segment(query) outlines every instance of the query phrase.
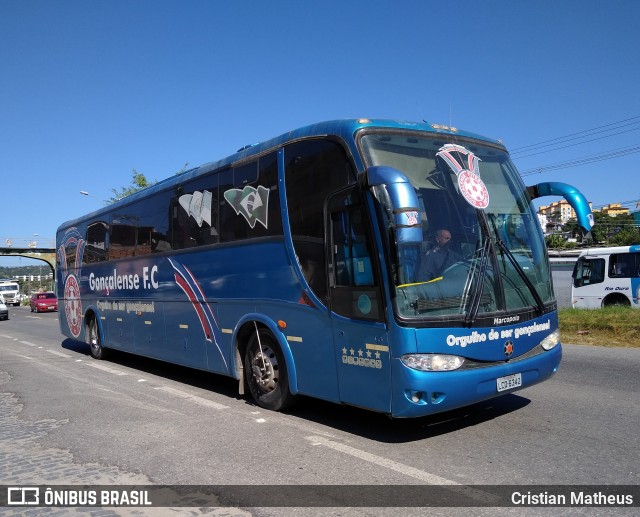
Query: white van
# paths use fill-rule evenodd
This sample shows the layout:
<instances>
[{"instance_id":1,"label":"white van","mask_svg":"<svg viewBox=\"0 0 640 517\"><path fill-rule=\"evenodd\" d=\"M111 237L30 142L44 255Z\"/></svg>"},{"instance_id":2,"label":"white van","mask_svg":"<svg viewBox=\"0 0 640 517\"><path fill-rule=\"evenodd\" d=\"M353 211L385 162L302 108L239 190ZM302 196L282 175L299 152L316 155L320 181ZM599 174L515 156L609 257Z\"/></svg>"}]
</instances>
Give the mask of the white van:
<instances>
[{"instance_id":1,"label":"white van","mask_svg":"<svg viewBox=\"0 0 640 517\"><path fill-rule=\"evenodd\" d=\"M572 276L573 280L572 285L571 299L573 308L597 308L615 305L629 306L640 309L640 245L599 248L593 248L583 251L576 262Z\"/></svg>"}]
</instances>

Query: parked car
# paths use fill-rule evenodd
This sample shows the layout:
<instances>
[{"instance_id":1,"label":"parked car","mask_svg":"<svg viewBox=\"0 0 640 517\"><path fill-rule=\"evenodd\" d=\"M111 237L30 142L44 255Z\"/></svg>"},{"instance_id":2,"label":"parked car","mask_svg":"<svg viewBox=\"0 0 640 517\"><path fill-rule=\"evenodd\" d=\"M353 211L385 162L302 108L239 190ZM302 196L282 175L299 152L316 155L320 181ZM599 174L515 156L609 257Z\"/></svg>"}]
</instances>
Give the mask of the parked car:
<instances>
[{"instance_id":1,"label":"parked car","mask_svg":"<svg viewBox=\"0 0 640 517\"><path fill-rule=\"evenodd\" d=\"M30 306L31 312L43 312L58 311L58 304L56 295L52 292L45 292L43 293L37 293L33 294L30 300Z\"/></svg>"},{"instance_id":2,"label":"parked car","mask_svg":"<svg viewBox=\"0 0 640 517\"><path fill-rule=\"evenodd\" d=\"M8 310L7 306L2 298L0 298L0 320L8 320L9 316Z\"/></svg>"}]
</instances>

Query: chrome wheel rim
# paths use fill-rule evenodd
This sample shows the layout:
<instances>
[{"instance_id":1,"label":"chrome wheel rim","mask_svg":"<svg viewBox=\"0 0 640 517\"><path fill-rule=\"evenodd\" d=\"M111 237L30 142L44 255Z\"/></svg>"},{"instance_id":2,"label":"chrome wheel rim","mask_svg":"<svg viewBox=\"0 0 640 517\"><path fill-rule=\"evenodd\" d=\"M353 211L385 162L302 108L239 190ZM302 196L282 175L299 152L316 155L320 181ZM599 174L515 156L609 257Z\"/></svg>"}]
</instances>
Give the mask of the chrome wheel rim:
<instances>
[{"instance_id":1,"label":"chrome wheel rim","mask_svg":"<svg viewBox=\"0 0 640 517\"><path fill-rule=\"evenodd\" d=\"M276 356L274 350L267 345L263 345L260 351L253 355L251 363L251 369L253 378L258 386L263 392L268 393L273 391L277 388L279 379L279 368Z\"/></svg>"},{"instance_id":2,"label":"chrome wheel rim","mask_svg":"<svg viewBox=\"0 0 640 517\"><path fill-rule=\"evenodd\" d=\"M92 350L96 355L99 352L100 348L98 337L97 329L95 324L91 324L89 330L89 343Z\"/></svg>"}]
</instances>

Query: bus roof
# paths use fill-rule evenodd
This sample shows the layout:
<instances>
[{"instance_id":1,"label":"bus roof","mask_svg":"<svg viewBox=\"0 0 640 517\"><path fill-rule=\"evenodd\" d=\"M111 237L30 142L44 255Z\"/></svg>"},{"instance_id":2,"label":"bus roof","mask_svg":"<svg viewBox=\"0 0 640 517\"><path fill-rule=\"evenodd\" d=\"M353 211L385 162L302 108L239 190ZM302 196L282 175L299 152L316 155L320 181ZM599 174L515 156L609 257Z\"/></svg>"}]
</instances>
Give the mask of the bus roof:
<instances>
[{"instance_id":1,"label":"bus roof","mask_svg":"<svg viewBox=\"0 0 640 517\"><path fill-rule=\"evenodd\" d=\"M640 252L640 245L633 245L629 246L606 247L596 248L589 248L582 251L579 256L581 257L586 256L601 256L613 254L618 253L636 253Z\"/></svg>"},{"instance_id":2,"label":"bus roof","mask_svg":"<svg viewBox=\"0 0 640 517\"><path fill-rule=\"evenodd\" d=\"M296 129L260 143L244 146L231 156L215 161L209 162L176 175L171 176L114 203L99 209L91 213L61 224L58 230L75 226L90 215L93 219L101 213L110 212L114 207L125 205L145 197L150 194L170 188L176 184L191 180L201 175L211 171L224 168L292 141L300 139L327 136L336 136L341 137L347 142L352 142L354 134L361 129L368 128L427 132L455 137L472 138L505 148L501 141L443 125L409 121L380 119L346 119L320 122ZM352 148L352 154L357 157L356 149ZM355 166L364 167L360 162Z\"/></svg>"}]
</instances>

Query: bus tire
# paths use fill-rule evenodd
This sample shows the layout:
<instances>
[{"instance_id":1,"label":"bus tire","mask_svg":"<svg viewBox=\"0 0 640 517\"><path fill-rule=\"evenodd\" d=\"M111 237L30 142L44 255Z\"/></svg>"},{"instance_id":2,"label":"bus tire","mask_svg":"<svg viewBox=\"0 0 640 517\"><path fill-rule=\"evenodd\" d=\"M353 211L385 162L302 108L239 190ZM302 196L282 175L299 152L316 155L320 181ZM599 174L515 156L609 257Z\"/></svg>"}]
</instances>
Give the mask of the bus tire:
<instances>
[{"instance_id":1,"label":"bus tire","mask_svg":"<svg viewBox=\"0 0 640 517\"><path fill-rule=\"evenodd\" d=\"M87 324L86 331L86 341L89 346L91 356L95 359L105 359L107 355L107 350L102 345L102 340L97 322L94 316L92 317Z\"/></svg>"},{"instance_id":2,"label":"bus tire","mask_svg":"<svg viewBox=\"0 0 640 517\"><path fill-rule=\"evenodd\" d=\"M295 396L291 394L288 384L287 370L283 354L276 340L268 330L260 329L252 334L248 342L245 354L245 369L247 383L253 398L258 405L269 410L279 411L291 406L295 400Z\"/></svg>"},{"instance_id":3,"label":"bus tire","mask_svg":"<svg viewBox=\"0 0 640 517\"><path fill-rule=\"evenodd\" d=\"M625 296L621 294L614 294L608 296L603 300L602 305L604 307L616 306L620 306L627 307L631 305L629 299Z\"/></svg>"}]
</instances>

